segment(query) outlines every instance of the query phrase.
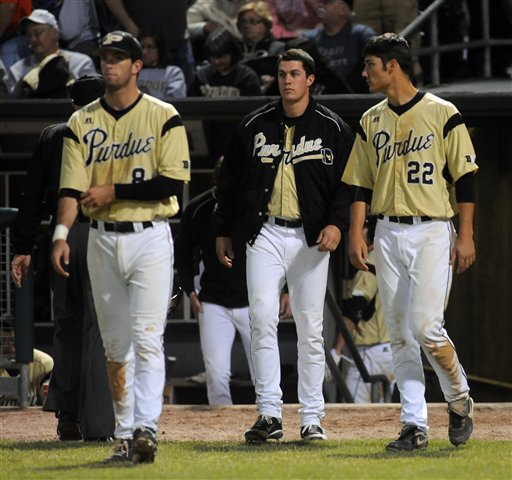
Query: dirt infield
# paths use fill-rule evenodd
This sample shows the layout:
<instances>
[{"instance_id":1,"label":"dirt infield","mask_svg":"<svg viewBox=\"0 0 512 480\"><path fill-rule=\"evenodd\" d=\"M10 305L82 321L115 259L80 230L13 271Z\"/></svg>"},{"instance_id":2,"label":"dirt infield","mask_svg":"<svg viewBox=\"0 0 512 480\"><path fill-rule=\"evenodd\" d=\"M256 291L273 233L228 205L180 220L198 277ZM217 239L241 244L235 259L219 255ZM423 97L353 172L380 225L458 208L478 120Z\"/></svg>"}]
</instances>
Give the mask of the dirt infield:
<instances>
[{"instance_id":1,"label":"dirt infield","mask_svg":"<svg viewBox=\"0 0 512 480\"><path fill-rule=\"evenodd\" d=\"M239 405L228 407L165 405L160 424L159 437L161 441L182 441L195 440L206 441L243 439L243 432L256 420L257 412L254 405ZM386 439L395 437L400 429L399 416L400 409L399 404L371 405L326 404L326 416L323 422L329 438L334 440L351 439ZM0 412L0 438L19 441L56 440L56 421L53 414L42 411L40 407L34 407L24 410L1 407ZM474 417L475 425L473 438L483 440L512 440L512 403L483 403L475 405ZM428 405L431 439L447 439L448 416L446 412L446 404L433 403ZM294 441L299 439L299 417L297 413L299 406L294 404L285 404L283 410L284 440Z\"/></svg>"}]
</instances>

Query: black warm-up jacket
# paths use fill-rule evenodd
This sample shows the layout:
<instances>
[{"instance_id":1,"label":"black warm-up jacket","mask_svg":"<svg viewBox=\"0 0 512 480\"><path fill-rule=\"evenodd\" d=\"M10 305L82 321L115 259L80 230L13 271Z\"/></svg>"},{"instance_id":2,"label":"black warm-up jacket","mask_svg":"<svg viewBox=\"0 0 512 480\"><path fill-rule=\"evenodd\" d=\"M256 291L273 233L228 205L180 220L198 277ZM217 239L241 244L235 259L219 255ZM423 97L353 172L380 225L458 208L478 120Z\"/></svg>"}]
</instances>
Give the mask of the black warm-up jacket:
<instances>
[{"instance_id":1,"label":"black warm-up jacket","mask_svg":"<svg viewBox=\"0 0 512 480\"><path fill-rule=\"evenodd\" d=\"M229 143L218 180L217 191L218 204L215 214L215 230L217 236L232 236L234 232L240 232L248 243L253 243L266 219L266 214L279 164L283 160L284 124L295 125L292 158L301 217L309 247L315 245L319 233L326 225L333 224L343 231L347 229L350 197L348 186L341 183L341 179L353 142L353 136L350 128L339 116L310 97L309 105L301 117L293 119L285 118L280 100L268 104L245 117Z\"/></svg>"}]
</instances>

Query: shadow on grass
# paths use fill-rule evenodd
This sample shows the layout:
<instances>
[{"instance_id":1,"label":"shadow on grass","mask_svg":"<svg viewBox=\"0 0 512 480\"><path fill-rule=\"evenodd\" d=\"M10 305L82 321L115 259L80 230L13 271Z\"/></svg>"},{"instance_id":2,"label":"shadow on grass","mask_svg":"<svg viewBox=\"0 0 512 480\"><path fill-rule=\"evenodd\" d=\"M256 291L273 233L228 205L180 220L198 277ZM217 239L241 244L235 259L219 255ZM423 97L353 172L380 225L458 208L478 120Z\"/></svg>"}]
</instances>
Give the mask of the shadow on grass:
<instances>
[{"instance_id":1,"label":"shadow on grass","mask_svg":"<svg viewBox=\"0 0 512 480\"><path fill-rule=\"evenodd\" d=\"M235 452L259 452L263 453L285 451L310 450L315 449L328 450L338 448L338 446L329 443L317 442L307 444L301 441L274 441L272 442L262 443L260 444L256 443L222 444L205 443L195 444L192 445L194 449L199 452L224 452L228 453Z\"/></svg>"},{"instance_id":2,"label":"shadow on grass","mask_svg":"<svg viewBox=\"0 0 512 480\"><path fill-rule=\"evenodd\" d=\"M22 451L35 450L44 450L49 451L62 450L66 450L74 448L82 448L87 445L97 445L99 444L94 442L88 443L69 441L39 441L25 442L21 441L19 442L7 442L0 445L0 450L18 450Z\"/></svg>"},{"instance_id":3,"label":"shadow on grass","mask_svg":"<svg viewBox=\"0 0 512 480\"><path fill-rule=\"evenodd\" d=\"M462 447L456 448L451 446L443 447L430 447L429 449L410 452L388 452L384 450L376 452L370 451L374 449L369 447L369 452L359 454L344 452L343 442L339 443L323 442L315 442L307 444L300 441L294 441L284 442L280 441L278 442L255 444L218 444L208 443L192 444L192 448L197 452L206 453L210 452L231 453L235 452L260 453L264 454L272 452L291 451L307 451L314 450L329 451L328 456L333 458L346 459L373 459L377 460L384 459L407 458L421 457L428 458L443 458L448 457L458 450L462 450Z\"/></svg>"},{"instance_id":4,"label":"shadow on grass","mask_svg":"<svg viewBox=\"0 0 512 480\"><path fill-rule=\"evenodd\" d=\"M435 448L431 448L423 450L419 450L408 452L393 452L383 451L364 454L345 453L341 452L329 455L331 458L346 459L368 459L381 460L385 459L390 460L398 458L446 458L452 455L458 449L451 446L449 447Z\"/></svg>"}]
</instances>

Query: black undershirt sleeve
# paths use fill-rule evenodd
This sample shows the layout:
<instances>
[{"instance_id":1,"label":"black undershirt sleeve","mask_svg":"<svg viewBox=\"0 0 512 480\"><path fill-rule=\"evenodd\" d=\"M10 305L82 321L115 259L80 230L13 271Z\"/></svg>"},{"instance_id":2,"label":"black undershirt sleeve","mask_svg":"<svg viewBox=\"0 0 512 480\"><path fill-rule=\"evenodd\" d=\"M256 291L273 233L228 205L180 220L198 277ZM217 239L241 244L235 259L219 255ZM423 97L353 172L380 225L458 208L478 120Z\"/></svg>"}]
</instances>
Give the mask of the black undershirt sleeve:
<instances>
[{"instance_id":1,"label":"black undershirt sleeve","mask_svg":"<svg viewBox=\"0 0 512 480\"><path fill-rule=\"evenodd\" d=\"M475 180L474 176L472 172L466 174L459 178L455 184L456 199L458 203L474 203L476 195L475 194Z\"/></svg>"},{"instance_id":2,"label":"black undershirt sleeve","mask_svg":"<svg viewBox=\"0 0 512 480\"><path fill-rule=\"evenodd\" d=\"M74 198L79 201L80 201L81 196L81 192L77 190L69 188L64 188L59 190L59 198L64 197L69 197Z\"/></svg>"},{"instance_id":3,"label":"black undershirt sleeve","mask_svg":"<svg viewBox=\"0 0 512 480\"><path fill-rule=\"evenodd\" d=\"M352 194L353 192L352 199L352 203L358 201L362 201L369 205L371 204L373 191L369 189L361 187L352 187Z\"/></svg>"},{"instance_id":4,"label":"black undershirt sleeve","mask_svg":"<svg viewBox=\"0 0 512 480\"><path fill-rule=\"evenodd\" d=\"M115 184L115 191L116 199L135 200L152 201L164 199L174 195L181 196L183 191L183 181L174 179L160 175L149 180L131 184Z\"/></svg>"}]
</instances>

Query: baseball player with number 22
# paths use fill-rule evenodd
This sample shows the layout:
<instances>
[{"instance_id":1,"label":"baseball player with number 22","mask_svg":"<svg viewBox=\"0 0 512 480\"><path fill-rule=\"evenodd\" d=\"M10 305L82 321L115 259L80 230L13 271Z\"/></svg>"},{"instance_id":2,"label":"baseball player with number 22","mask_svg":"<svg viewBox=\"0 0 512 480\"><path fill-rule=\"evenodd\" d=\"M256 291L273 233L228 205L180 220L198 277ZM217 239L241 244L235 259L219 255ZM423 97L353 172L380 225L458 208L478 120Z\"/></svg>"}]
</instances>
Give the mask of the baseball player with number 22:
<instances>
[{"instance_id":1,"label":"baseball player with number 22","mask_svg":"<svg viewBox=\"0 0 512 480\"><path fill-rule=\"evenodd\" d=\"M106 89L105 96L71 115L64 141L58 218L53 241L52 263L58 273L67 276L66 267L71 253L66 239L80 206L91 221L87 258L98 321L107 358L107 367L116 420L114 453L107 461L140 463L153 462L156 450L156 432L161 411L165 374L163 336L172 287L173 255L173 242L168 219L177 213L179 208L177 197L182 193L183 183L190 180L190 163L186 133L178 113L173 106L142 93L137 89L136 78L143 65L141 44L129 33L117 31L105 35L100 46L101 67Z\"/></svg>"},{"instance_id":2,"label":"baseball player with number 22","mask_svg":"<svg viewBox=\"0 0 512 480\"><path fill-rule=\"evenodd\" d=\"M363 77L367 80L371 92L384 92L387 98L363 114L343 179L348 184L355 186L349 235L349 257L354 266L367 271L368 250L362 236L367 204L379 218L375 238L376 273L385 319L389 328L396 378L402 403L401 418L403 427L398 438L385 447L392 451L407 451L426 448L428 444L428 428L424 377L420 346L438 376L449 411L449 440L456 446L468 442L473 428L473 406L465 373L459 362L456 351L444 327L444 314L452 279L452 269L457 261L457 273L463 272L474 263L473 219L475 196L474 173L478 170L470 137L461 115L454 105L429 93L418 91L412 83L412 59L407 41L399 35L388 33L372 38L365 48ZM457 236L450 218L459 211L459 236ZM454 185L456 206L450 200Z\"/></svg>"}]
</instances>

